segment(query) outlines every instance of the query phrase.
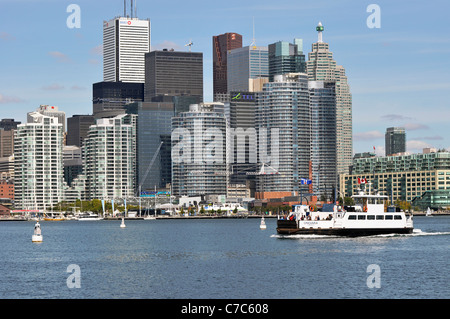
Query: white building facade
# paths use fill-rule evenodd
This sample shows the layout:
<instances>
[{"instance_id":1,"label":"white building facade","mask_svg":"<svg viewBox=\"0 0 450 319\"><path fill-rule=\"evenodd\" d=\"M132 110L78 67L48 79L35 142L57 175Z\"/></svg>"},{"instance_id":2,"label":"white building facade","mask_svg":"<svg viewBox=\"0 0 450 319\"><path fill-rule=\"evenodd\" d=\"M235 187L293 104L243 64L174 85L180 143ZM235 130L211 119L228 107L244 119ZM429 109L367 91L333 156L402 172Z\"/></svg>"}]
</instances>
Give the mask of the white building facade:
<instances>
[{"instance_id":1,"label":"white building facade","mask_svg":"<svg viewBox=\"0 0 450 319\"><path fill-rule=\"evenodd\" d=\"M109 21L104 21L103 28L103 60L104 82L118 82L145 83L145 53L150 52L150 20L141 20L136 18L118 17Z\"/></svg>"}]
</instances>

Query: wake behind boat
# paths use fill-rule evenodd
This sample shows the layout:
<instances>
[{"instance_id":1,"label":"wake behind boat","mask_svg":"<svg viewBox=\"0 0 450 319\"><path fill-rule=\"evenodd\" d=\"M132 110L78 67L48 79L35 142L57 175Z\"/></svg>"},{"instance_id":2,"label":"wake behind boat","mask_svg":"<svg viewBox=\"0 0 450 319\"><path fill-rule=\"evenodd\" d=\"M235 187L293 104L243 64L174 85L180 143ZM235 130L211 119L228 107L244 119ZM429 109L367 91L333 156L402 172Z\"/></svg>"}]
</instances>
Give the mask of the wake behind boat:
<instances>
[{"instance_id":1,"label":"wake behind boat","mask_svg":"<svg viewBox=\"0 0 450 319\"><path fill-rule=\"evenodd\" d=\"M355 206L349 206L344 210L335 205L332 212L314 212L308 205L296 205L294 209L287 218L279 217L277 223L277 230L278 234L309 234L343 236L353 237L395 233L402 234L409 234L413 232L413 224L412 215L407 215L402 211L385 212L384 203L389 197L377 194L373 195L360 191L358 195L351 196L355 202Z\"/></svg>"}]
</instances>

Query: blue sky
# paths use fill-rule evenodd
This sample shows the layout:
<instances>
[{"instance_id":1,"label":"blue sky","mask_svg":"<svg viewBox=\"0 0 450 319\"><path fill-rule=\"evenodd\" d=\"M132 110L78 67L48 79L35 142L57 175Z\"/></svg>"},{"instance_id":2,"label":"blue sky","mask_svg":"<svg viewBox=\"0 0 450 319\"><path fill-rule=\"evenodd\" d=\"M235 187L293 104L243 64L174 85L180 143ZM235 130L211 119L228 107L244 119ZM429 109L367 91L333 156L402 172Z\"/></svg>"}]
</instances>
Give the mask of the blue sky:
<instances>
[{"instance_id":1,"label":"blue sky","mask_svg":"<svg viewBox=\"0 0 450 319\"><path fill-rule=\"evenodd\" d=\"M293 0L243 0L211 1L201 0L181 1L177 0L165 1L137 0L138 17L151 19L152 48L173 48L177 50L188 50L185 44L192 40L194 44L192 50L204 54L204 101L212 101L212 36L228 32L242 33L244 46L252 42L252 21L254 17L256 45L266 45L280 40L291 41L296 37L304 39L304 53L310 52L312 43L317 39L315 27L320 20L325 28L323 39L330 44L330 48L337 63L345 67L353 97L353 120L354 152L372 151L374 145L378 154L384 155L384 132L388 126L406 126L408 151L420 153L423 147L450 148L450 27L447 22L450 5L449 0L410 1L388 0L317 0L313 1ZM13 118L25 122L27 112L35 110L40 104L57 105L69 117L75 114L91 114L92 84L102 81L102 21L123 14L123 0L40 0L0 0L0 118ZM73 2L81 7L81 29L67 28L67 6ZM366 12L367 6L373 3L379 5L381 12L381 28L368 28L366 21L370 13Z\"/></svg>"}]
</instances>

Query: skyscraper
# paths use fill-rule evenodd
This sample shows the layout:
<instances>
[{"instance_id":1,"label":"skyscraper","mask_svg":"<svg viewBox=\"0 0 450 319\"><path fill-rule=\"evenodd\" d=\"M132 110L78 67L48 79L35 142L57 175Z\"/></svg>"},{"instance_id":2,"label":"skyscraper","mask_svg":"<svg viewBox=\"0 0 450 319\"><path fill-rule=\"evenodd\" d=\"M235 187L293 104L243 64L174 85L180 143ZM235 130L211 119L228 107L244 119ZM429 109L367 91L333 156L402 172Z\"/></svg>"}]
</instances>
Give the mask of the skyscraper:
<instances>
[{"instance_id":1,"label":"skyscraper","mask_svg":"<svg viewBox=\"0 0 450 319\"><path fill-rule=\"evenodd\" d=\"M311 159L313 183L313 192L320 200L323 195L329 201L334 189L338 186L337 174L336 151L336 101L335 82L309 81L308 83L310 95L311 121Z\"/></svg>"},{"instance_id":2,"label":"skyscraper","mask_svg":"<svg viewBox=\"0 0 450 319\"><path fill-rule=\"evenodd\" d=\"M189 112L182 112L177 116L172 118L172 190L174 195L179 196L185 195L190 196L214 194L219 195L225 195L227 190L226 134L226 119L223 112L217 111L214 104L203 103L199 105L191 105Z\"/></svg>"},{"instance_id":3,"label":"skyscraper","mask_svg":"<svg viewBox=\"0 0 450 319\"><path fill-rule=\"evenodd\" d=\"M130 197L135 195L136 180L136 115L128 114L124 114L111 118L98 119L95 125L90 126L88 136L85 140L84 153L85 163L86 189L89 199L123 198Z\"/></svg>"},{"instance_id":4,"label":"skyscraper","mask_svg":"<svg viewBox=\"0 0 450 319\"><path fill-rule=\"evenodd\" d=\"M117 17L103 23L103 80L107 82L120 82L145 83L145 62L144 55L150 51L150 20L141 20L132 16L130 17Z\"/></svg>"},{"instance_id":5,"label":"skyscraper","mask_svg":"<svg viewBox=\"0 0 450 319\"><path fill-rule=\"evenodd\" d=\"M337 152L337 166L338 174L347 173L350 165L352 164L353 149L352 130L352 97L344 67L337 64L329 50L329 44L322 41L322 33L325 29L320 22L316 29L318 32L318 41L312 44L312 52L309 53L309 58L307 64L308 77L310 81L323 81L336 83L336 108L337 136L336 144Z\"/></svg>"},{"instance_id":6,"label":"skyscraper","mask_svg":"<svg viewBox=\"0 0 450 319\"><path fill-rule=\"evenodd\" d=\"M269 74L269 81L272 82L275 75L279 74L292 73L306 73L306 67L305 56L303 53L303 43L302 39L294 39L294 43L290 43L285 41L280 41L269 45L268 48Z\"/></svg>"},{"instance_id":7,"label":"skyscraper","mask_svg":"<svg viewBox=\"0 0 450 319\"><path fill-rule=\"evenodd\" d=\"M389 127L391 128L387 128L385 135L385 155L388 156L399 153L405 153L406 151L406 135L405 128L399 127Z\"/></svg>"},{"instance_id":8,"label":"skyscraper","mask_svg":"<svg viewBox=\"0 0 450 319\"><path fill-rule=\"evenodd\" d=\"M69 145L81 147L83 146L83 142L87 135L90 125L95 124L94 116L90 115L74 115L67 119L67 130L66 145Z\"/></svg>"},{"instance_id":9,"label":"skyscraper","mask_svg":"<svg viewBox=\"0 0 450 319\"><path fill-rule=\"evenodd\" d=\"M165 49L161 51L153 51L145 55L145 75L144 98L145 102L158 101L154 99L161 99L161 96L187 96L196 97L199 103L203 101L203 53L193 52L189 52L175 51Z\"/></svg>"},{"instance_id":10,"label":"skyscraper","mask_svg":"<svg viewBox=\"0 0 450 319\"><path fill-rule=\"evenodd\" d=\"M303 73L290 73L275 76L274 81L264 85L263 91L257 94L257 101L255 119L256 129L260 137L263 129L267 130L267 139L259 138L258 145L258 161L261 165L267 163L263 156L270 148L271 160L274 153L278 153L277 162L268 164L276 170L276 174L270 174L260 175L257 184L257 192L299 192L300 178L310 178L310 165L311 125L308 84L307 75ZM266 151L261 151L262 145L266 145ZM278 131L278 139L273 135Z\"/></svg>"},{"instance_id":11,"label":"skyscraper","mask_svg":"<svg viewBox=\"0 0 450 319\"><path fill-rule=\"evenodd\" d=\"M107 82L93 83L93 116L97 119L99 118L114 117L120 114L125 114L126 110L125 105L129 103L140 102L144 101L144 83Z\"/></svg>"},{"instance_id":12,"label":"skyscraper","mask_svg":"<svg viewBox=\"0 0 450 319\"><path fill-rule=\"evenodd\" d=\"M172 118L175 114L174 103L170 102L140 102L128 105L128 113L137 115L137 187L141 186L141 191L152 190L155 188L164 188L167 184L171 183L171 134L172 128L171 122Z\"/></svg>"},{"instance_id":13,"label":"skyscraper","mask_svg":"<svg viewBox=\"0 0 450 319\"><path fill-rule=\"evenodd\" d=\"M268 48L259 46L248 46L228 51L227 62L227 88L229 92L234 91L251 91L250 81L259 78L268 78L269 73L268 66Z\"/></svg>"},{"instance_id":14,"label":"skyscraper","mask_svg":"<svg viewBox=\"0 0 450 319\"><path fill-rule=\"evenodd\" d=\"M213 36L213 95L215 98L217 94L228 94L227 79L227 55L228 51L242 47L242 35L235 33L226 33L217 36Z\"/></svg>"},{"instance_id":15,"label":"skyscraper","mask_svg":"<svg viewBox=\"0 0 450 319\"><path fill-rule=\"evenodd\" d=\"M63 157L63 125L59 121L57 117L48 116L38 112L28 113L28 123L17 125L14 147L14 152L15 160L14 169L15 201L16 207L23 209L47 209L64 199Z\"/></svg>"}]
</instances>

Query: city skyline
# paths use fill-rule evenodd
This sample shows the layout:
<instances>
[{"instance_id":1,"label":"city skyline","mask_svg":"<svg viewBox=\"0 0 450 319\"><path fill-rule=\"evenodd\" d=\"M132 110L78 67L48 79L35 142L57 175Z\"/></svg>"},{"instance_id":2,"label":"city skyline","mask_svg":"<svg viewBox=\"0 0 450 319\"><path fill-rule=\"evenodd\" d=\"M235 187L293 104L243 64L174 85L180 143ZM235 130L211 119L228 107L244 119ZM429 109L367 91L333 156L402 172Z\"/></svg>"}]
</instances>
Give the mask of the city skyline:
<instances>
[{"instance_id":1,"label":"city skyline","mask_svg":"<svg viewBox=\"0 0 450 319\"><path fill-rule=\"evenodd\" d=\"M445 1L396 3L377 1L381 11L381 28L369 28L365 22L371 13L366 11L369 3L324 1L312 3L300 3L293 1L282 1L274 5L267 1L256 1L217 3L198 1L187 3L176 1L169 11L161 4L138 1L137 17L151 20L151 49L173 48L178 51L202 52L204 57L204 102L212 102L212 36L235 31L243 36L243 46L249 45L253 39L253 19L254 17L256 46L265 46L278 41L292 42L295 37L303 39L304 54L308 54L317 38L315 27L320 20L324 26L323 41L328 43L336 61L345 68L353 98L353 153L372 151L375 145L377 155L384 155L384 133L387 127L404 126L407 133L407 152L418 152L424 147L450 148L450 133L446 133L446 120L450 111L445 107L449 98L450 84L448 80L450 42L446 33L444 13L449 6ZM0 45L3 49L0 56L3 60L0 87L1 118L13 118L24 123L27 113L44 104L57 106L69 117L75 114L92 114L92 84L103 80L102 31L103 22L123 14L123 1L95 1L76 1L80 7L81 27L71 29L67 27L69 1L6 1L0 1L1 7ZM12 12L20 12L21 20L15 18ZM193 41L191 48L184 45Z\"/></svg>"}]
</instances>

